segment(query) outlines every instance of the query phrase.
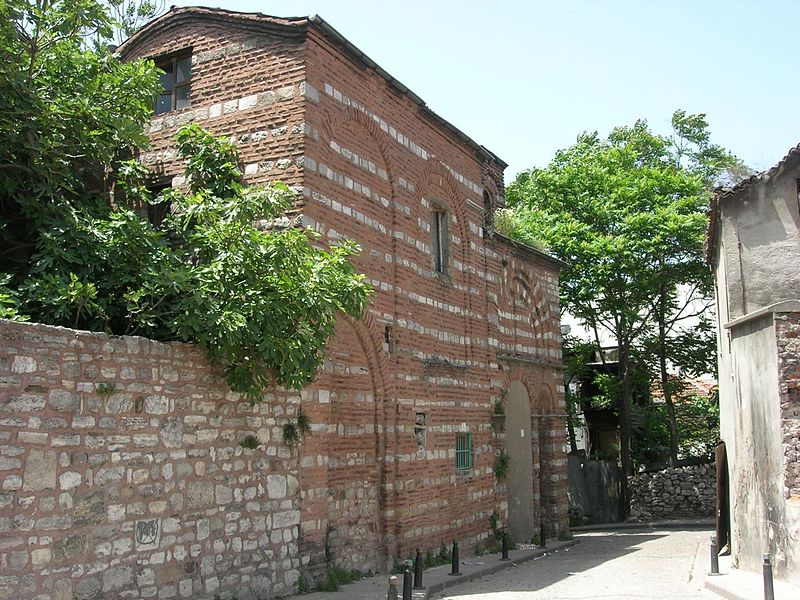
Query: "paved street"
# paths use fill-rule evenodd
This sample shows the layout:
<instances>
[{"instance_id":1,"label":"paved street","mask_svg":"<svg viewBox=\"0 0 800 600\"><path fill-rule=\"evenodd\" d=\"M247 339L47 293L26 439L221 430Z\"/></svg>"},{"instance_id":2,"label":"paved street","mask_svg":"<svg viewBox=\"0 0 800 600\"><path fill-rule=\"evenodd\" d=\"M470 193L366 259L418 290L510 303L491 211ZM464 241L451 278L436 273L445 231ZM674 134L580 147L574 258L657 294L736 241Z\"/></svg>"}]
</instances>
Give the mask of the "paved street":
<instances>
[{"instance_id":1,"label":"paved street","mask_svg":"<svg viewBox=\"0 0 800 600\"><path fill-rule=\"evenodd\" d=\"M436 594L432 597L454 600L518 600L595 599L612 600L632 598L649 598L663 600L709 599L717 597L703 589L710 531L620 530L612 532L591 532L577 536L580 542L575 546Z\"/></svg>"}]
</instances>

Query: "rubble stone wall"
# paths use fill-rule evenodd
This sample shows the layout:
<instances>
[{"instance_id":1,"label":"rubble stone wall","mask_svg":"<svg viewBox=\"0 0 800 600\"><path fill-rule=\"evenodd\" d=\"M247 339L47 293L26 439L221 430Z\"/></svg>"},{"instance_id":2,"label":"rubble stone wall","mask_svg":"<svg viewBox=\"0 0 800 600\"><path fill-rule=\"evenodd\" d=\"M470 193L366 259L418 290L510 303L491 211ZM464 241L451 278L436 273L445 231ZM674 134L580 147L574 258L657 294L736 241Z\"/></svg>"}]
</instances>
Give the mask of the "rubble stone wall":
<instances>
[{"instance_id":1,"label":"rubble stone wall","mask_svg":"<svg viewBox=\"0 0 800 600\"><path fill-rule=\"evenodd\" d=\"M163 344L136 337L116 337L42 325L0 321L0 599L78 600L100 598L205 598L236 593L240 599L291 593L301 568L297 543L300 517L296 454L282 442L282 424L301 396L277 391L254 407L229 390L217 370L209 366L202 351L184 343ZM255 435L262 444L256 449L244 449L239 442L247 435Z\"/></svg>"},{"instance_id":2,"label":"rubble stone wall","mask_svg":"<svg viewBox=\"0 0 800 600\"><path fill-rule=\"evenodd\" d=\"M628 479L630 498L630 518L636 520L653 520L680 517L696 517L713 516L715 512L716 482L716 469L714 464L671 468L652 473L643 473Z\"/></svg>"}]
</instances>

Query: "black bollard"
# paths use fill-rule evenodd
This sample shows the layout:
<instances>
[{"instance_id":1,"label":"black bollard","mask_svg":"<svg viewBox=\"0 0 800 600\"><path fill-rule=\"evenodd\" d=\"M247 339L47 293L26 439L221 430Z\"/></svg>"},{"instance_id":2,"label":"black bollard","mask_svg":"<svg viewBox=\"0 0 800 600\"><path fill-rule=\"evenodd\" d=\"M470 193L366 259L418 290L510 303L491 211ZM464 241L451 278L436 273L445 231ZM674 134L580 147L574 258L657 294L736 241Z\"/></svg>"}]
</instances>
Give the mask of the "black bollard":
<instances>
[{"instance_id":1,"label":"black bollard","mask_svg":"<svg viewBox=\"0 0 800 600\"><path fill-rule=\"evenodd\" d=\"M545 525L541 523L540 528L540 544L539 544L541 548L545 548L547 544L546 543L546 534Z\"/></svg>"},{"instance_id":2,"label":"black bollard","mask_svg":"<svg viewBox=\"0 0 800 600\"><path fill-rule=\"evenodd\" d=\"M407 565L404 571L403 586L403 600L412 600L412 574L410 569Z\"/></svg>"},{"instance_id":3,"label":"black bollard","mask_svg":"<svg viewBox=\"0 0 800 600\"><path fill-rule=\"evenodd\" d=\"M772 567L769 554L763 554L763 569L764 591L764 600L775 600L773 584L773 578Z\"/></svg>"},{"instance_id":4,"label":"black bollard","mask_svg":"<svg viewBox=\"0 0 800 600\"><path fill-rule=\"evenodd\" d=\"M413 589L423 589L423 560L420 548L416 548L416 553L414 567L414 578Z\"/></svg>"},{"instance_id":5,"label":"black bollard","mask_svg":"<svg viewBox=\"0 0 800 600\"><path fill-rule=\"evenodd\" d=\"M387 600L398 600L397 579L396 575L389 576L389 586L387 596Z\"/></svg>"},{"instance_id":6,"label":"black bollard","mask_svg":"<svg viewBox=\"0 0 800 600\"><path fill-rule=\"evenodd\" d=\"M501 561L506 561L510 560L509 557L509 544L508 535L505 529L503 529L502 534L502 539L501 548L502 552Z\"/></svg>"},{"instance_id":7,"label":"black bollard","mask_svg":"<svg viewBox=\"0 0 800 600\"><path fill-rule=\"evenodd\" d=\"M718 549L716 537L711 537L710 546L711 572L710 570L710 575L719 575L719 570Z\"/></svg>"},{"instance_id":8,"label":"black bollard","mask_svg":"<svg viewBox=\"0 0 800 600\"><path fill-rule=\"evenodd\" d=\"M452 556L451 567L452 565L451 573L448 575L455 576L460 576L459 565L460 562L459 557L459 550L457 541L453 540Z\"/></svg>"}]
</instances>

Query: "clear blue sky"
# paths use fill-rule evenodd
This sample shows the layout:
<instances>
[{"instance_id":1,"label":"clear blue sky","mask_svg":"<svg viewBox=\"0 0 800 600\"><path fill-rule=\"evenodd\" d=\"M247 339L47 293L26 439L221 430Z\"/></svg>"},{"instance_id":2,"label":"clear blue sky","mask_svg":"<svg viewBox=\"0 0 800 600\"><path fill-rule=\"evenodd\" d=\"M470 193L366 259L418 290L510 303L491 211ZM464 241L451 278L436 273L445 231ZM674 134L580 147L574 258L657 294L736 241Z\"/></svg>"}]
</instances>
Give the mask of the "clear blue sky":
<instances>
[{"instance_id":1,"label":"clear blue sky","mask_svg":"<svg viewBox=\"0 0 800 600\"><path fill-rule=\"evenodd\" d=\"M797 48L800 0L548 0L388 0L218 0L205 5L284 16L319 15L395 77L421 97L437 113L509 163L505 180L508 184L520 170L547 164L558 149L571 145L579 132L597 130L605 135L612 127L645 118L657 132L667 133L672 112L678 108L707 114L714 140L734 152L756 171L771 167L800 139L800 78ZM201 4L178 0L180 7Z\"/></svg>"}]
</instances>

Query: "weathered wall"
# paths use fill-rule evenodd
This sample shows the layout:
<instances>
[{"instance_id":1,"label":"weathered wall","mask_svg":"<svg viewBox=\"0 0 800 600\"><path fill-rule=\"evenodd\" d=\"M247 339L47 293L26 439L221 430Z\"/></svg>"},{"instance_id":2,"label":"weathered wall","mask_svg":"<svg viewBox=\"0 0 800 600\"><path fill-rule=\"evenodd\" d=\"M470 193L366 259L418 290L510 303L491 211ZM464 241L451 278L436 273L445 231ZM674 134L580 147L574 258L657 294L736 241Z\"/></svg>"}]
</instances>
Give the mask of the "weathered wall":
<instances>
[{"instance_id":1,"label":"weathered wall","mask_svg":"<svg viewBox=\"0 0 800 600\"><path fill-rule=\"evenodd\" d=\"M797 356L787 356L787 350L796 347L796 312L791 317L769 308L730 325L732 365L731 381L734 394L720 398L721 412L727 419L723 435L732 435L726 441L730 476L733 550L742 569L759 570L762 554L768 552L772 555L777 577L800 582L800 519L797 496L792 495L791 484L797 438L794 418L786 419L797 409L785 392L782 403L781 390L787 390L788 379L796 379L796 368L791 367Z\"/></svg>"},{"instance_id":2,"label":"weathered wall","mask_svg":"<svg viewBox=\"0 0 800 600\"><path fill-rule=\"evenodd\" d=\"M680 517L714 517L716 508L716 469L714 464L670 468L652 473L644 473L628 478L628 488L630 496L630 518L642 521Z\"/></svg>"},{"instance_id":3,"label":"weathered wall","mask_svg":"<svg viewBox=\"0 0 800 600\"><path fill-rule=\"evenodd\" d=\"M721 285L727 289L727 314L731 320L780 301L800 297L800 280L797 276L796 266L800 261L800 207L797 181L800 176L800 160L794 156L776 172L762 177L760 183L747 187L730 198L723 196L719 202L720 237L718 244L725 254L724 269L716 272Z\"/></svg>"},{"instance_id":4,"label":"weathered wall","mask_svg":"<svg viewBox=\"0 0 800 600\"><path fill-rule=\"evenodd\" d=\"M298 547L299 507L297 456L282 443L282 424L298 405L299 395L276 392L254 408L230 392L199 349L179 343L161 344L137 337L114 337L40 325L0 322L0 598L55 600L156 597L211 598L215 593L234 592L242 599L291 593L300 571ZM247 434L256 435L263 444L253 451L242 448L238 442Z\"/></svg>"},{"instance_id":5,"label":"weathered wall","mask_svg":"<svg viewBox=\"0 0 800 600\"><path fill-rule=\"evenodd\" d=\"M567 527L565 432L558 297L558 265L542 255L485 233L486 207L503 203L503 164L440 120L316 25L300 20L289 21L210 10L175 9L147 34L138 34L123 50L126 56L153 56L187 48L193 49L192 108L157 116L150 127L153 149L142 157L146 164L182 182L170 140L180 123L195 121L217 133L226 134L237 144L248 184L279 178L301 190L303 222L321 234L322 244L353 238L364 248L355 263L377 290L364 321L339 323L324 371L303 394L303 409L311 418L313 434L300 448L301 553L311 575L318 576L330 565L364 569L383 568L417 548L434 549L457 538L468 548L490 539L489 516L496 511L503 520L507 514L507 489L494 478L495 454L506 441L491 428L495 402L502 402L512 380L524 384L531 403L530 450L533 464L532 519L556 535ZM447 211L449 254L446 273L434 272L430 215L435 206ZM455 439L458 432L473 434L474 468L464 471L455 469Z\"/></svg>"}]
</instances>

